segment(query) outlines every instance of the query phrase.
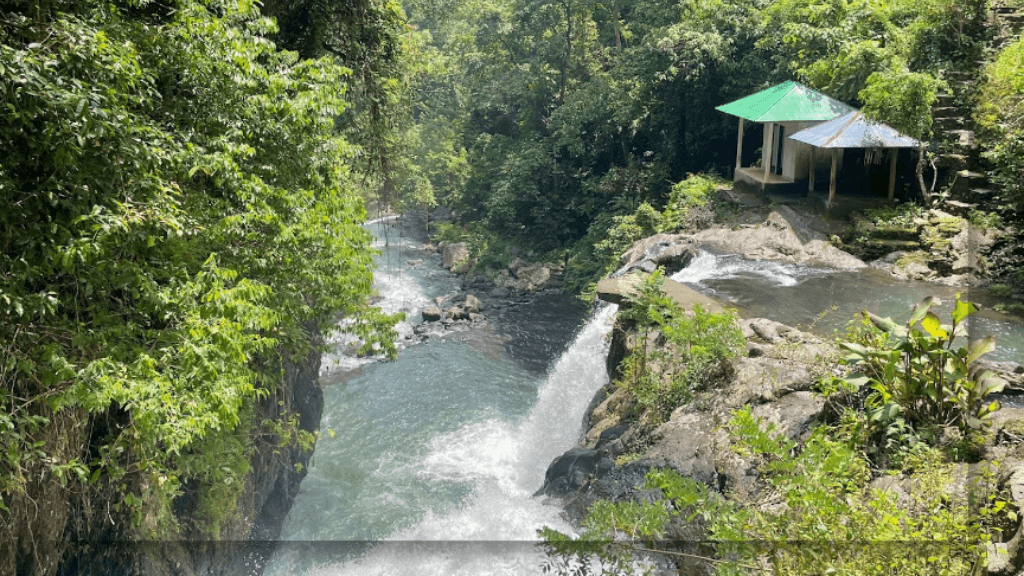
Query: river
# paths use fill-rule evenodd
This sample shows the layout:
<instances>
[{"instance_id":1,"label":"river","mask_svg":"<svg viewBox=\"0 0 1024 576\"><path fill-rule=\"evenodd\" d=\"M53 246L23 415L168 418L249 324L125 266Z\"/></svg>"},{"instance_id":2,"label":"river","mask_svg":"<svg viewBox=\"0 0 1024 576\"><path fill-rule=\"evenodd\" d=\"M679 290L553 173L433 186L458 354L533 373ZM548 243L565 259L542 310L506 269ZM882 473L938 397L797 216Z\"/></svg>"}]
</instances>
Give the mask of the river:
<instances>
[{"instance_id":1,"label":"river","mask_svg":"<svg viewBox=\"0 0 1024 576\"><path fill-rule=\"evenodd\" d=\"M606 338L616 307L606 306L590 314L573 299L560 294L543 294L507 311L486 310L488 325L409 345L393 363L353 357L344 339L334 339L335 351L325 354L321 377L325 398L322 431L310 468L283 529L282 539L265 573L272 575L435 575L540 574L543 558L536 545L536 530L545 525L571 533L557 504L534 496L552 459L578 443L585 410L595 392L608 381L605 371ZM762 316L827 333L841 329L862 307L901 320L916 300L933 293L951 301L954 291L931 284L897 282L876 271L842 272L808 267L748 261L736 256L704 252L674 278L729 302L745 316ZM439 255L423 251L424 235L409 224L385 220L371 225L381 251L375 283L381 298L378 304L387 312L405 311L409 319L399 327L400 343L413 343L422 307L459 289L459 280L441 268ZM1017 318L985 312L971 328L997 334L1001 346L995 359L1021 361L1024 356L1024 334Z\"/></svg>"}]
</instances>

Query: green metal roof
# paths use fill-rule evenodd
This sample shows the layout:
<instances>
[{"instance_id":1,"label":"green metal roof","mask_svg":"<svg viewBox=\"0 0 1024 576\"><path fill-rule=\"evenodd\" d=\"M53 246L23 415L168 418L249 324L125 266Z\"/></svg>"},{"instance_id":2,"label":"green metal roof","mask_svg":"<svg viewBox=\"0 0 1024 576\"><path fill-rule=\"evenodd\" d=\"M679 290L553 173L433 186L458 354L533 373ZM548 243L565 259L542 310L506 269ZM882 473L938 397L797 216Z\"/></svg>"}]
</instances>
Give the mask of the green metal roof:
<instances>
[{"instance_id":1,"label":"green metal roof","mask_svg":"<svg viewBox=\"0 0 1024 576\"><path fill-rule=\"evenodd\" d=\"M854 108L793 81L788 81L716 108L717 110L755 122L787 122L810 121L828 121L853 111Z\"/></svg>"}]
</instances>

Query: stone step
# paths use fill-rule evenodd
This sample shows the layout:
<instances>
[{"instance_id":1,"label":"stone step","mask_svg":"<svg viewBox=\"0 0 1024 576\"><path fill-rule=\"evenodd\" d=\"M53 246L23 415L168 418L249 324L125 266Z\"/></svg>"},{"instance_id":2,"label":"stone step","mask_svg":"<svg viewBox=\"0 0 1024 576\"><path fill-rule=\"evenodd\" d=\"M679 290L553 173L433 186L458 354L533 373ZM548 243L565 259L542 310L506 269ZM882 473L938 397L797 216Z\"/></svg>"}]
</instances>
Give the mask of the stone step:
<instances>
[{"instance_id":1,"label":"stone step","mask_svg":"<svg viewBox=\"0 0 1024 576\"><path fill-rule=\"evenodd\" d=\"M897 241L912 241L916 242L919 238L919 229L915 226L909 228L893 226L886 226L882 225L875 228L871 233L871 237L876 240Z\"/></svg>"},{"instance_id":2,"label":"stone step","mask_svg":"<svg viewBox=\"0 0 1024 576\"><path fill-rule=\"evenodd\" d=\"M960 146L967 148L975 146L976 142L974 131L963 129L957 130L949 130L944 132L946 139L954 141Z\"/></svg>"},{"instance_id":3,"label":"stone step","mask_svg":"<svg viewBox=\"0 0 1024 576\"><path fill-rule=\"evenodd\" d=\"M976 77L976 73L972 72L956 70L948 70L945 72L945 76L948 80L955 81L973 81Z\"/></svg>"},{"instance_id":4,"label":"stone step","mask_svg":"<svg viewBox=\"0 0 1024 576\"><path fill-rule=\"evenodd\" d=\"M935 129L943 132L947 132L959 129L964 127L966 122L965 118L957 116L959 117L950 117L934 118L933 125Z\"/></svg>"},{"instance_id":5,"label":"stone step","mask_svg":"<svg viewBox=\"0 0 1024 576\"><path fill-rule=\"evenodd\" d=\"M957 216L966 217L969 212L977 207L977 205L972 203L963 202L956 200L946 200L944 203L944 210L949 213Z\"/></svg>"},{"instance_id":6,"label":"stone step","mask_svg":"<svg viewBox=\"0 0 1024 576\"><path fill-rule=\"evenodd\" d=\"M962 154L941 154L936 160L936 165L942 168L958 172L962 170L966 170L969 166L969 161L967 156Z\"/></svg>"},{"instance_id":7,"label":"stone step","mask_svg":"<svg viewBox=\"0 0 1024 576\"><path fill-rule=\"evenodd\" d=\"M920 241L885 239L870 239L865 242L865 247L873 254L879 255L899 251L913 251L921 249Z\"/></svg>"},{"instance_id":8,"label":"stone step","mask_svg":"<svg viewBox=\"0 0 1024 576\"><path fill-rule=\"evenodd\" d=\"M936 95L937 101L937 105L943 107L952 106L955 102L955 97L953 94L941 93Z\"/></svg>"},{"instance_id":9,"label":"stone step","mask_svg":"<svg viewBox=\"0 0 1024 576\"><path fill-rule=\"evenodd\" d=\"M932 114L934 119L955 117L962 115L962 111L959 107L951 106L945 106L933 108Z\"/></svg>"},{"instance_id":10,"label":"stone step","mask_svg":"<svg viewBox=\"0 0 1024 576\"><path fill-rule=\"evenodd\" d=\"M951 193L955 198L969 198L969 189L976 188L984 188L988 183L988 178L986 174L978 172L973 172L969 170L962 170L955 173L955 178L952 182Z\"/></svg>"},{"instance_id":11,"label":"stone step","mask_svg":"<svg viewBox=\"0 0 1024 576\"><path fill-rule=\"evenodd\" d=\"M970 198L976 198L980 199L989 198L995 195L996 191L994 189L986 187L974 187L968 189L968 193Z\"/></svg>"}]
</instances>

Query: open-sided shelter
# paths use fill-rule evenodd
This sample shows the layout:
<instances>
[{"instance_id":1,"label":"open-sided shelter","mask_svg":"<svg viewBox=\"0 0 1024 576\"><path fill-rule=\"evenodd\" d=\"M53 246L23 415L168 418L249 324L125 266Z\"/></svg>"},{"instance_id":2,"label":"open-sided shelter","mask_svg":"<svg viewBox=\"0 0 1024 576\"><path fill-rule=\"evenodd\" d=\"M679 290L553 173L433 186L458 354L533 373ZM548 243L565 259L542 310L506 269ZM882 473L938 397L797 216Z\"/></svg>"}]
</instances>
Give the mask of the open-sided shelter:
<instances>
[{"instance_id":1,"label":"open-sided shelter","mask_svg":"<svg viewBox=\"0 0 1024 576\"><path fill-rule=\"evenodd\" d=\"M734 173L734 183L751 186L763 193L767 192L769 186L779 184L792 184L814 172L810 169L811 145L787 139L787 136L854 111L853 108L794 81L788 81L716 108L722 112L739 117L736 166ZM742 155L745 121L764 124L761 167L744 167Z\"/></svg>"},{"instance_id":2,"label":"open-sided shelter","mask_svg":"<svg viewBox=\"0 0 1024 576\"><path fill-rule=\"evenodd\" d=\"M869 120L859 111L851 112L827 122L807 128L789 136L790 140L811 146L811 165L814 165L815 149L827 150L831 160L828 206L832 205L835 198L838 167L844 149L867 149L880 156L888 150L890 166L888 197L890 203L894 198L896 175L897 156L899 148L916 148L921 145L918 141L902 134L887 125ZM809 173L808 191L809 197L814 195L814 170Z\"/></svg>"}]
</instances>

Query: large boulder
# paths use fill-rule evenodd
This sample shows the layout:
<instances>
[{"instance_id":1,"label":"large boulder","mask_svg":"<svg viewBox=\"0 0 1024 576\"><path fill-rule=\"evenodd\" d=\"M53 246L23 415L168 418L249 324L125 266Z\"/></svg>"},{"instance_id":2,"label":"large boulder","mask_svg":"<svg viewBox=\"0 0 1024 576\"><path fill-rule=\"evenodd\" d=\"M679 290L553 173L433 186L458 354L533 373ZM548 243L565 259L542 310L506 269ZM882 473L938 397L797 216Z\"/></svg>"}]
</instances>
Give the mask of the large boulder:
<instances>
[{"instance_id":1,"label":"large boulder","mask_svg":"<svg viewBox=\"0 0 1024 576\"><path fill-rule=\"evenodd\" d=\"M736 229L711 228L694 233L691 238L703 245L707 245L724 252L740 254L752 259L777 261L849 269L866 267L864 262L852 255L831 245L825 235L811 228L807 222L791 208L779 206L759 225L741 227Z\"/></svg>"},{"instance_id":2,"label":"large boulder","mask_svg":"<svg viewBox=\"0 0 1024 576\"><path fill-rule=\"evenodd\" d=\"M616 275L621 275L637 269L651 272L658 267L662 267L670 274L684 268L697 255L697 247L693 239L684 235L663 233L637 240L620 258L619 263L620 267Z\"/></svg>"},{"instance_id":3,"label":"large boulder","mask_svg":"<svg viewBox=\"0 0 1024 576\"><path fill-rule=\"evenodd\" d=\"M494 283L499 287L526 292L533 292L553 286L555 281L554 265L542 263L531 263L517 257L510 262L508 269L500 271Z\"/></svg>"},{"instance_id":4,"label":"large boulder","mask_svg":"<svg viewBox=\"0 0 1024 576\"><path fill-rule=\"evenodd\" d=\"M627 298L636 294L644 279L642 273L633 273L613 278L607 277L600 280L596 289L598 298L611 303L620 304L627 303ZM665 278L663 288L666 294L670 297L685 310L692 310L695 304L700 304L704 310L718 313L724 310L723 306L713 299L677 281Z\"/></svg>"},{"instance_id":5,"label":"large boulder","mask_svg":"<svg viewBox=\"0 0 1024 576\"><path fill-rule=\"evenodd\" d=\"M451 269L470 259L470 252L466 243L460 242L461 243L444 244L442 250L442 264L444 268Z\"/></svg>"},{"instance_id":6,"label":"large boulder","mask_svg":"<svg viewBox=\"0 0 1024 576\"><path fill-rule=\"evenodd\" d=\"M545 475L544 485L537 493L554 496L561 496L566 495L582 487L587 477L595 471L599 458L597 450L584 448L574 448L557 457L549 466Z\"/></svg>"}]
</instances>

